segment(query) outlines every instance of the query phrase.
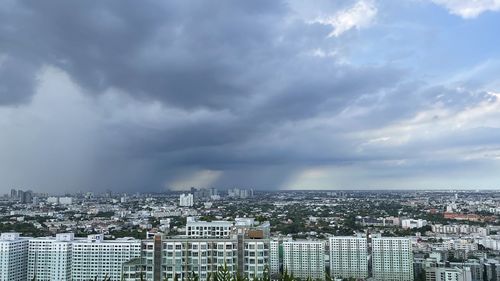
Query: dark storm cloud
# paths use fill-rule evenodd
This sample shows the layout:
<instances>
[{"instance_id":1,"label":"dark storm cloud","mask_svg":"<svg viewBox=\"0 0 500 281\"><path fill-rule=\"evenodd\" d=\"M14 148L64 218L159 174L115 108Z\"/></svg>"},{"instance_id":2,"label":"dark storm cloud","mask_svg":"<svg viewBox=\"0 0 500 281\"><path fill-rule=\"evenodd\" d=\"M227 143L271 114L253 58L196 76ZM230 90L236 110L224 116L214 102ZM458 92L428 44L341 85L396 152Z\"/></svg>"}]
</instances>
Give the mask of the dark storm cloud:
<instances>
[{"instance_id":1,"label":"dark storm cloud","mask_svg":"<svg viewBox=\"0 0 500 281\"><path fill-rule=\"evenodd\" d=\"M14 8L3 10L1 21L6 25L11 25L12 29L2 34L1 42L7 42L1 51L21 57L31 57L42 63L56 65L69 73L73 79L96 94L110 87L122 89L137 98L155 99L185 107L205 106L210 107L230 106L233 101L250 94L253 84L259 80L259 73L252 73L259 64L276 55L272 37L276 35L275 17L283 13L285 6L278 1L229 1L221 5L198 1L144 1L139 4L133 1L86 1L82 2L52 1L45 3L37 1L22 1Z\"/></svg>"},{"instance_id":2,"label":"dark storm cloud","mask_svg":"<svg viewBox=\"0 0 500 281\"><path fill-rule=\"evenodd\" d=\"M240 184L261 187L281 187L293 174L318 165L350 165L419 157L411 145L395 149L366 146L360 149L370 136L352 136L409 118L426 108L439 104L451 110L458 111L487 99L486 92L467 92L412 79L408 69L389 63L345 63L343 56L349 53L357 38L353 34L345 42L338 38L329 38L332 27L300 18L287 1L135 1L5 1L0 6L0 109L12 106L29 106L38 88L40 74L51 66L68 76L86 98L66 100L65 92L44 104L43 118L55 103L68 107L58 119L52 120L55 132L43 131L33 139L44 148L71 131L76 136L61 149L61 158L75 166L59 165L65 169L86 172L74 178L74 188L112 188L124 190L153 189L173 186L179 179L204 170L221 172L211 184L227 187ZM62 183L52 179L59 171L46 171L47 177L42 182L35 178L29 182L41 182L41 188L57 187ZM77 117L67 118L81 106L90 126L83 132L78 131L81 122ZM72 147L86 150L72 158ZM38 127L42 120L35 120L26 131ZM158 106L149 113L150 105ZM111 96L111 106L105 102ZM14 134L12 144L18 140Z\"/></svg>"},{"instance_id":3,"label":"dark storm cloud","mask_svg":"<svg viewBox=\"0 0 500 281\"><path fill-rule=\"evenodd\" d=\"M32 64L21 59L7 56L3 57L0 57L0 106L3 104L15 104L24 103L30 100L36 83L35 74L36 76L37 67Z\"/></svg>"}]
</instances>

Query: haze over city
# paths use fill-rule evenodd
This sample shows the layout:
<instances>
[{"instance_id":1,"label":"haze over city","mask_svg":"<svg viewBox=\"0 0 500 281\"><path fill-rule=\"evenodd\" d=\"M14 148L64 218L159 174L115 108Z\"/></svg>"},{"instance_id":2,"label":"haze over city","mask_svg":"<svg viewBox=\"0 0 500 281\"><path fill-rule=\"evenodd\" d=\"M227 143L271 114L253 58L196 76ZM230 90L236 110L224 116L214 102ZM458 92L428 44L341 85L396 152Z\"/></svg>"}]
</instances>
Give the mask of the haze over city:
<instances>
[{"instance_id":1,"label":"haze over city","mask_svg":"<svg viewBox=\"0 0 500 281\"><path fill-rule=\"evenodd\" d=\"M500 2L496 0L318 1L294 0L212 1L135 1L25 1L1 0L0 5L0 193L8 193L12 188L55 193L110 190L120 192L183 190L193 186L225 188L284 189L474 189L498 188L500 180L500 47Z\"/></svg>"}]
</instances>

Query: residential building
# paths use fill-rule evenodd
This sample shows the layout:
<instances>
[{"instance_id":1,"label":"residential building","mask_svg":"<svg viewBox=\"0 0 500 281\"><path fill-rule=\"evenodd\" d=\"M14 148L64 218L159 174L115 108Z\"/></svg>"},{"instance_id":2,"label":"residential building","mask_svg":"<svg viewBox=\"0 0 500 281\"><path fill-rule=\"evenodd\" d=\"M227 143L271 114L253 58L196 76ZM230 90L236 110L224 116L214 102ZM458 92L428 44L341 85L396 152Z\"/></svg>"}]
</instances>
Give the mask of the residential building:
<instances>
[{"instance_id":1,"label":"residential building","mask_svg":"<svg viewBox=\"0 0 500 281\"><path fill-rule=\"evenodd\" d=\"M296 277L304 280L310 278L314 280L318 279L323 281L325 278L325 265L324 256L325 246L323 241L310 241L303 240L299 241L287 241L283 242L283 270Z\"/></svg>"},{"instance_id":2,"label":"residential building","mask_svg":"<svg viewBox=\"0 0 500 281\"><path fill-rule=\"evenodd\" d=\"M0 281L27 281L27 268L28 242L29 238L21 237L19 233L2 233L0 236Z\"/></svg>"},{"instance_id":3,"label":"residential building","mask_svg":"<svg viewBox=\"0 0 500 281\"><path fill-rule=\"evenodd\" d=\"M243 276L245 276L250 280L257 278L263 278L266 271L269 267L269 256L270 252L269 247L269 239L262 237L251 237L251 235L238 235L238 245L243 241L243 245L244 251L239 251L239 265L242 265L243 271Z\"/></svg>"},{"instance_id":4,"label":"residential building","mask_svg":"<svg viewBox=\"0 0 500 281\"><path fill-rule=\"evenodd\" d=\"M184 207L192 207L194 204L194 199L193 194L181 194L179 200L179 206Z\"/></svg>"},{"instance_id":5,"label":"residential building","mask_svg":"<svg viewBox=\"0 0 500 281\"><path fill-rule=\"evenodd\" d=\"M329 241L330 259L330 276L336 278L348 278L363 279L368 277L368 247L367 238L360 235L358 236L330 237Z\"/></svg>"},{"instance_id":6,"label":"residential building","mask_svg":"<svg viewBox=\"0 0 500 281\"><path fill-rule=\"evenodd\" d=\"M64 233L62 234L57 234L56 237L48 237L34 238L29 240L28 261L28 280L36 279L38 281L62 281L71 280L71 262L72 258L71 253L72 244L74 240L74 233Z\"/></svg>"},{"instance_id":7,"label":"residential building","mask_svg":"<svg viewBox=\"0 0 500 281\"><path fill-rule=\"evenodd\" d=\"M100 234L96 235L89 235L87 239L79 240L74 240L72 247L72 256L71 281L87 281L96 278L101 279L107 276L112 281L120 281L122 278L122 270L123 264L133 259L141 256L141 241L136 239L126 238L111 240L105 240L103 235Z\"/></svg>"},{"instance_id":8,"label":"residential building","mask_svg":"<svg viewBox=\"0 0 500 281\"><path fill-rule=\"evenodd\" d=\"M201 221L194 217L188 217L186 221L186 236L194 238L226 238L230 236L233 226L233 222L225 221L213 221L209 222L205 221Z\"/></svg>"},{"instance_id":9,"label":"residential building","mask_svg":"<svg viewBox=\"0 0 500 281\"><path fill-rule=\"evenodd\" d=\"M382 237L379 235L372 238L372 264L373 278L377 281L413 281L414 277L413 270L413 257L411 240L408 238Z\"/></svg>"},{"instance_id":10,"label":"residential building","mask_svg":"<svg viewBox=\"0 0 500 281\"><path fill-rule=\"evenodd\" d=\"M401 220L401 225L403 229L408 229L421 228L427 225L427 221L426 220L418 219L405 219Z\"/></svg>"},{"instance_id":11,"label":"residential building","mask_svg":"<svg viewBox=\"0 0 500 281\"><path fill-rule=\"evenodd\" d=\"M433 268L426 268L426 281L472 281L471 273L469 268L462 268L464 269L456 268L435 267Z\"/></svg>"},{"instance_id":12,"label":"residential building","mask_svg":"<svg viewBox=\"0 0 500 281\"><path fill-rule=\"evenodd\" d=\"M209 274L215 272L220 268L226 268L232 275L237 271L238 249L237 239L200 239L178 238L162 240L162 259L161 276L167 280L174 280L175 276L180 280L184 280L193 273L197 275L200 280L206 280Z\"/></svg>"}]
</instances>

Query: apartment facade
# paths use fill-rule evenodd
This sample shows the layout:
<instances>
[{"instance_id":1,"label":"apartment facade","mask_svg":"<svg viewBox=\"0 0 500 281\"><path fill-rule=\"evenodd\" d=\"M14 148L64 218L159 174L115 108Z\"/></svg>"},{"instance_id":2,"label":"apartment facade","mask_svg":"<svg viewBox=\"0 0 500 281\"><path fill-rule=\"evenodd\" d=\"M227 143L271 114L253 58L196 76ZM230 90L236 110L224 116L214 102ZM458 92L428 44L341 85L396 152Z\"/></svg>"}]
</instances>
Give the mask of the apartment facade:
<instances>
[{"instance_id":1,"label":"apartment facade","mask_svg":"<svg viewBox=\"0 0 500 281\"><path fill-rule=\"evenodd\" d=\"M314 280L318 279L323 281L325 278L325 263L324 259L325 245L323 241L287 241L283 242L283 270L289 274L293 274L293 276L304 280L310 278Z\"/></svg>"},{"instance_id":2,"label":"apartment facade","mask_svg":"<svg viewBox=\"0 0 500 281\"><path fill-rule=\"evenodd\" d=\"M0 236L0 281L27 281L27 261L29 238L21 237L19 233L2 233Z\"/></svg>"},{"instance_id":3,"label":"apartment facade","mask_svg":"<svg viewBox=\"0 0 500 281\"><path fill-rule=\"evenodd\" d=\"M74 240L74 233L64 233L62 234L57 234L56 237L48 237L34 238L29 240L28 261L28 280L33 280L35 277L37 281L65 281L71 279L71 262L72 258L71 254L72 244Z\"/></svg>"},{"instance_id":4,"label":"apartment facade","mask_svg":"<svg viewBox=\"0 0 500 281\"><path fill-rule=\"evenodd\" d=\"M368 242L366 237L358 236L338 236L338 237L329 237L330 269L330 276L333 278L347 278L364 279L368 277L368 257L369 259L368 250Z\"/></svg>"},{"instance_id":5,"label":"apartment facade","mask_svg":"<svg viewBox=\"0 0 500 281\"><path fill-rule=\"evenodd\" d=\"M122 280L122 270L123 264L133 259L141 256L141 241L136 239L129 238L112 240L104 240L104 235L90 235L87 239L74 241L72 245L72 255L71 280L76 281L87 281L96 278L101 279L108 277L112 281L118 281Z\"/></svg>"},{"instance_id":6,"label":"apartment facade","mask_svg":"<svg viewBox=\"0 0 500 281\"><path fill-rule=\"evenodd\" d=\"M407 238L400 238L376 236L372 238L372 268L374 280L381 281L414 281L413 266L413 256L411 240Z\"/></svg>"}]
</instances>

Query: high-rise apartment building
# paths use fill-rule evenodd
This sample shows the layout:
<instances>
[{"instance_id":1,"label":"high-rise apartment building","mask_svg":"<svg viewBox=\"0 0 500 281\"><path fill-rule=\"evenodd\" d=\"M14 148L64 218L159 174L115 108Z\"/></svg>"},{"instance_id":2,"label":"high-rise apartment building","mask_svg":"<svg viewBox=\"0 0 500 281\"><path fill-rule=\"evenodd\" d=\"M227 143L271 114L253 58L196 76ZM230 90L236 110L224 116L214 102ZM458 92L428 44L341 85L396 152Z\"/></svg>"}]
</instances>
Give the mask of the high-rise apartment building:
<instances>
[{"instance_id":1,"label":"high-rise apartment building","mask_svg":"<svg viewBox=\"0 0 500 281\"><path fill-rule=\"evenodd\" d=\"M28 269L28 280L47 281L62 281L71 280L72 243L74 242L74 233L64 233L62 234L57 234L56 237L48 237L34 238L29 240Z\"/></svg>"},{"instance_id":2,"label":"high-rise apartment building","mask_svg":"<svg viewBox=\"0 0 500 281\"><path fill-rule=\"evenodd\" d=\"M183 280L193 273L197 275L200 280L206 280L209 274L217 272L218 268L224 267L232 274L236 272L238 255L237 241L233 239L220 239L216 240L212 239L174 239L163 241L162 246L162 276L166 277L168 280L172 280L177 275L178 280Z\"/></svg>"},{"instance_id":3,"label":"high-rise apartment building","mask_svg":"<svg viewBox=\"0 0 500 281\"><path fill-rule=\"evenodd\" d=\"M287 241L283 242L283 270L296 277L304 280L310 278L314 280L318 279L323 281L325 278L325 269L324 258L325 246L323 241L303 241Z\"/></svg>"},{"instance_id":4,"label":"high-rise apartment building","mask_svg":"<svg viewBox=\"0 0 500 281\"><path fill-rule=\"evenodd\" d=\"M368 258L369 260L367 238L360 235L355 237L354 236L332 237L329 240L330 262L330 276L336 278L346 278L364 279L368 277Z\"/></svg>"},{"instance_id":5,"label":"high-rise apartment building","mask_svg":"<svg viewBox=\"0 0 500 281\"><path fill-rule=\"evenodd\" d=\"M200 221L195 218L187 218L186 235L166 238L159 232L148 239L142 241L142 251L141 258L124 263L123 267L124 281L134 281L142 275L143 280L160 281L177 279L182 280L194 275L201 281L205 280L219 269L226 269L228 274L244 276L251 280L256 277L261 279L269 267L269 222L256 223L254 219L238 219L234 222L224 221L214 221L210 222Z\"/></svg>"},{"instance_id":6,"label":"high-rise apartment building","mask_svg":"<svg viewBox=\"0 0 500 281\"><path fill-rule=\"evenodd\" d=\"M15 189L11 189L10 196L11 199L17 199L18 197L17 190Z\"/></svg>"},{"instance_id":7,"label":"high-rise apartment building","mask_svg":"<svg viewBox=\"0 0 500 281\"><path fill-rule=\"evenodd\" d=\"M28 238L24 237L21 237L19 233L2 233L0 236L0 281L27 281L27 267L28 245Z\"/></svg>"},{"instance_id":8,"label":"high-rise apartment building","mask_svg":"<svg viewBox=\"0 0 500 281\"><path fill-rule=\"evenodd\" d=\"M231 276L238 274L251 280L255 277L259 278L263 277L269 265L269 244L267 239L254 239L239 235L233 235L229 238L201 238L177 237L163 238L158 234L152 239L143 241L142 259L133 260L124 264L124 281L137 280L142 273L143 280L162 281L184 280L188 277L193 275L202 281L207 280L210 275L215 273L219 270L224 270Z\"/></svg>"},{"instance_id":9,"label":"high-rise apartment building","mask_svg":"<svg viewBox=\"0 0 500 281\"><path fill-rule=\"evenodd\" d=\"M373 278L378 281L414 281L413 266L413 256L411 240L407 238L401 238L376 236L372 238L372 264Z\"/></svg>"},{"instance_id":10,"label":"high-rise apartment building","mask_svg":"<svg viewBox=\"0 0 500 281\"><path fill-rule=\"evenodd\" d=\"M186 194L181 194L179 198L179 206L184 207L192 207L194 204L194 199L193 194L189 194L190 193Z\"/></svg>"},{"instance_id":11,"label":"high-rise apartment building","mask_svg":"<svg viewBox=\"0 0 500 281\"><path fill-rule=\"evenodd\" d=\"M133 259L141 256L141 241L139 240L126 238L113 240L104 240L104 235L90 235L87 239L75 240L72 245L72 254L71 281L87 281L95 278L102 279L107 276L112 281L120 281L122 278L122 270L123 264Z\"/></svg>"}]
</instances>

